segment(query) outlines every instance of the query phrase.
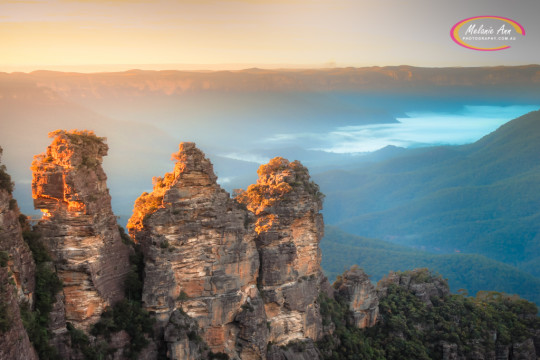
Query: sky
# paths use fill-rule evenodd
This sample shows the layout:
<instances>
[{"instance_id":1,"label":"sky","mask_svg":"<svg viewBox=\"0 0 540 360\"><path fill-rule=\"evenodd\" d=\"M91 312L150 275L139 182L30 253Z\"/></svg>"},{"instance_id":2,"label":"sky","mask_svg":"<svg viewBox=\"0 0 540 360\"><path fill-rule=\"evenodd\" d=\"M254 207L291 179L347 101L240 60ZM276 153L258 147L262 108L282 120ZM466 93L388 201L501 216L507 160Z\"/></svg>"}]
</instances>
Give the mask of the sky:
<instances>
[{"instance_id":1,"label":"sky","mask_svg":"<svg viewBox=\"0 0 540 360\"><path fill-rule=\"evenodd\" d=\"M43 69L70 71L120 71L135 67L143 69L239 69L253 66L270 68L289 67L308 67L409 65L434 67L464 66L517 65L540 63L540 23L536 20L540 11L540 1L461 0L451 1L427 0L223 0L112 0L0 0L0 71L28 71ZM475 51L459 46L450 39L450 28L464 18L482 15L497 15L513 19L523 25L527 35L503 51Z\"/></svg>"}]
</instances>

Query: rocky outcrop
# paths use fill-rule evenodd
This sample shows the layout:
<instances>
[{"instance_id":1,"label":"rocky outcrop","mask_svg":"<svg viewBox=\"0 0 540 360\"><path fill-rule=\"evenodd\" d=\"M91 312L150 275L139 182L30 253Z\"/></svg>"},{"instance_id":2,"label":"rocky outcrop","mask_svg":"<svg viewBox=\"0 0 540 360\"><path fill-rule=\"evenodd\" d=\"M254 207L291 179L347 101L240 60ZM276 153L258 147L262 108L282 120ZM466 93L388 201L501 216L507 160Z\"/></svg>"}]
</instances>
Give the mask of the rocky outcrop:
<instances>
[{"instance_id":1,"label":"rocky outcrop","mask_svg":"<svg viewBox=\"0 0 540 360\"><path fill-rule=\"evenodd\" d=\"M30 342L26 331L23 326L19 310L19 303L25 302L32 306L35 284L35 264L30 251L23 239L19 219L20 213L16 201L11 197L12 185L11 180L3 165L0 165L0 359L37 359L37 356ZM0 157L3 152L0 147Z\"/></svg>"},{"instance_id":2,"label":"rocky outcrop","mask_svg":"<svg viewBox=\"0 0 540 360\"><path fill-rule=\"evenodd\" d=\"M6 252L9 256L9 268L13 275L18 297L20 301L27 301L31 305L33 302L33 294L35 286L35 264L30 249L23 239L21 226L19 218L21 215L16 201L11 194L13 186L3 164L0 167L0 251ZM0 148L0 160L2 153L2 148Z\"/></svg>"},{"instance_id":3,"label":"rocky outcrop","mask_svg":"<svg viewBox=\"0 0 540 360\"><path fill-rule=\"evenodd\" d=\"M431 297L441 298L450 295L450 290L447 282L441 276L433 276L427 268L422 268L404 272L392 272L387 276L379 281L377 285L377 290L380 297L386 296L389 285L396 285L408 290L416 296L428 306L432 306Z\"/></svg>"},{"instance_id":4,"label":"rocky outcrop","mask_svg":"<svg viewBox=\"0 0 540 360\"><path fill-rule=\"evenodd\" d=\"M334 284L338 296L348 304L351 315L350 323L359 328L371 327L376 323L379 310L378 306L379 300L375 288L363 270L357 267L353 267L345 272Z\"/></svg>"},{"instance_id":5,"label":"rocky outcrop","mask_svg":"<svg viewBox=\"0 0 540 360\"><path fill-rule=\"evenodd\" d=\"M193 356L193 346L182 336L171 335L170 324L176 324L175 315L180 308L198 323L202 337L212 352L224 352L232 358L253 359L261 358L266 348L266 336L267 330L265 314L259 308L262 303L256 284L259 268L259 258L254 239L255 233L248 228L247 214L217 183L212 164L193 143L180 143L179 152L172 155L176 162L174 171L161 178L154 178L153 192L142 194L136 201L133 214L128 223L128 229L133 238L142 246L145 260L145 278L142 301L145 308L156 315L158 332L165 332L169 354L181 354ZM254 335L258 338L258 342L249 342Z\"/></svg>"},{"instance_id":6,"label":"rocky outcrop","mask_svg":"<svg viewBox=\"0 0 540 360\"><path fill-rule=\"evenodd\" d=\"M181 309L176 309L171 315L168 323L164 331L164 339L167 345L167 354L170 359L177 359L194 360L201 359L204 351L204 343L199 334L199 330L197 321L189 316Z\"/></svg>"},{"instance_id":7,"label":"rocky outcrop","mask_svg":"<svg viewBox=\"0 0 540 360\"><path fill-rule=\"evenodd\" d=\"M297 161L291 162L280 157L272 159L268 164L260 166L258 171L259 177L256 184L250 185L246 191L238 191L236 199L255 215L255 230L257 234L256 241L261 263L258 283L262 293L270 330L269 341L277 345L285 345L294 340L309 339L318 340L322 332L321 318L318 305L316 301L321 287L321 282L326 281L320 268L321 256L319 243L323 235L323 219L319 212L322 207L322 196L317 185L311 182L308 170Z\"/></svg>"},{"instance_id":8,"label":"rocky outcrop","mask_svg":"<svg viewBox=\"0 0 540 360\"><path fill-rule=\"evenodd\" d=\"M71 322L75 328L86 330L99 319L100 315L106 307L123 298L124 294L124 281L129 269L129 248L122 242L114 214L111 208L111 200L106 183L106 176L101 165L103 156L107 155L108 147L103 139L88 131L66 131L58 130L48 135L54 138L46 152L35 157L32 166L33 175L32 188L35 208L41 210L44 214L43 219L34 227L42 236L42 242L51 253L54 267L63 284L63 291L57 295L57 301L51 313L51 330L58 336L66 333L65 322Z\"/></svg>"},{"instance_id":9,"label":"rocky outcrop","mask_svg":"<svg viewBox=\"0 0 540 360\"><path fill-rule=\"evenodd\" d=\"M537 339L539 325L536 306L516 296L492 291L479 291L475 298L451 294L446 280L424 268L390 274L379 281L377 288L380 301L382 338L400 341L413 341L423 345L417 349L436 358L447 360L481 359L490 360L509 360L513 359L536 360L538 352ZM388 343L385 349L392 348L392 344Z\"/></svg>"},{"instance_id":10,"label":"rocky outcrop","mask_svg":"<svg viewBox=\"0 0 540 360\"><path fill-rule=\"evenodd\" d=\"M274 345L269 347L267 354L267 360L311 360L320 358L320 353L311 339L307 339L301 340L294 341L290 343L285 346L278 346Z\"/></svg>"},{"instance_id":11,"label":"rocky outcrop","mask_svg":"<svg viewBox=\"0 0 540 360\"><path fill-rule=\"evenodd\" d=\"M0 267L0 359L27 360L38 360L37 354L29 340L28 335L23 325L19 310L19 299L16 288L13 275L6 263L6 265Z\"/></svg>"}]
</instances>

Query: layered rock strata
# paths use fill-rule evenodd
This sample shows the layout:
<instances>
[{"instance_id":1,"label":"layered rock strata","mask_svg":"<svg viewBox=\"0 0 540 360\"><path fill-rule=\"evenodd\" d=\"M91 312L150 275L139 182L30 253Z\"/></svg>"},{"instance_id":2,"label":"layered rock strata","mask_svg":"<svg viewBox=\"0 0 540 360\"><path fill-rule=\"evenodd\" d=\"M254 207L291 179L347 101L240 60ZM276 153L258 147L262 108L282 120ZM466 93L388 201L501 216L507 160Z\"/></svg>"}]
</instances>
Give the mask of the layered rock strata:
<instances>
[{"instance_id":1,"label":"layered rock strata","mask_svg":"<svg viewBox=\"0 0 540 360\"><path fill-rule=\"evenodd\" d=\"M4 166L0 164L0 359L37 359L37 356L29 340L28 335L23 326L19 310L19 303L26 302L32 307L33 295L35 284L35 264L30 251L22 236L19 220L20 213L16 202L12 197L11 193L13 186ZM0 157L3 152L0 147Z\"/></svg>"},{"instance_id":2,"label":"layered rock strata","mask_svg":"<svg viewBox=\"0 0 540 360\"><path fill-rule=\"evenodd\" d=\"M21 225L19 219L21 215L16 201L12 196L11 191L13 186L10 178L2 164L0 170L4 186L0 186L0 250L9 254L9 268L13 275L18 297L20 301L27 301L31 305L33 301L33 294L35 286L35 264L30 249L23 239ZM0 147L0 160L3 151Z\"/></svg>"},{"instance_id":3,"label":"layered rock strata","mask_svg":"<svg viewBox=\"0 0 540 360\"><path fill-rule=\"evenodd\" d=\"M86 330L97 321L105 308L123 298L125 278L129 270L129 248L122 242L115 217L111 208L111 200L106 183L107 178L101 166L103 156L107 155L108 147L103 139L88 131L68 131L58 130L48 135L54 138L45 153L36 156L32 164L33 177L32 188L35 208L41 210L44 214L42 220L34 227L42 236L42 241L51 254L54 267L63 284L63 291L57 295L57 301L51 314L51 327L55 335L65 334L65 321L71 322L76 328Z\"/></svg>"},{"instance_id":4,"label":"layered rock strata","mask_svg":"<svg viewBox=\"0 0 540 360\"><path fill-rule=\"evenodd\" d=\"M334 284L337 293L345 302L349 304L349 308L351 315L350 323L354 324L357 328L367 328L375 325L379 311L379 300L375 288L364 271L357 267L353 267L345 272L339 280Z\"/></svg>"},{"instance_id":5,"label":"layered rock strata","mask_svg":"<svg viewBox=\"0 0 540 360\"><path fill-rule=\"evenodd\" d=\"M309 339L318 340L322 332L322 324L317 300L321 287L321 282L326 281L320 268L321 256L319 243L323 235L323 220L320 211L322 207L322 195L319 191L318 186L311 181L308 170L297 161L291 162L283 158L273 158L268 164L260 166L258 171L259 177L256 184L250 185L246 191L238 191L236 199L255 215L256 241L261 263L258 284L263 296L266 315L270 330L269 341L278 345L284 345L294 340Z\"/></svg>"},{"instance_id":6,"label":"layered rock strata","mask_svg":"<svg viewBox=\"0 0 540 360\"><path fill-rule=\"evenodd\" d=\"M197 348L184 337L178 326L191 326L179 315L179 311L196 320L203 338L212 352L224 352L231 358L260 359L266 350L267 327L265 315L257 286L259 259L254 239L255 233L249 230L248 214L217 184L212 164L193 143L181 143L178 153L172 155L176 163L173 172L165 174L164 178L155 178L152 193L143 193L136 201L133 215L128 222L128 229L131 235L142 247L145 259L145 278L142 298L144 307L156 316L158 330L163 332L171 358L196 358Z\"/></svg>"}]
</instances>

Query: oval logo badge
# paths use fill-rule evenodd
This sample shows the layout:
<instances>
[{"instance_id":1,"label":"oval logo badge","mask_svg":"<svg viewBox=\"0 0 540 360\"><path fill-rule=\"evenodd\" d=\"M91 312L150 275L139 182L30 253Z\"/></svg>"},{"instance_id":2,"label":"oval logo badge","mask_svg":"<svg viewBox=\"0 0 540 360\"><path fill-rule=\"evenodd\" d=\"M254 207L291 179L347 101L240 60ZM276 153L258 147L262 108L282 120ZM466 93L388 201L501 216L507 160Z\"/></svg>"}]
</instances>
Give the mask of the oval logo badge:
<instances>
[{"instance_id":1,"label":"oval logo badge","mask_svg":"<svg viewBox=\"0 0 540 360\"><path fill-rule=\"evenodd\" d=\"M455 24L450 31L450 35L453 41L459 45L469 49L480 51L493 51L504 50L510 48L509 43L516 40L520 37L525 35L525 30L523 26L517 22L508 18L497 16L477 16L462 20Z\"/></svg>"}]
</instances>

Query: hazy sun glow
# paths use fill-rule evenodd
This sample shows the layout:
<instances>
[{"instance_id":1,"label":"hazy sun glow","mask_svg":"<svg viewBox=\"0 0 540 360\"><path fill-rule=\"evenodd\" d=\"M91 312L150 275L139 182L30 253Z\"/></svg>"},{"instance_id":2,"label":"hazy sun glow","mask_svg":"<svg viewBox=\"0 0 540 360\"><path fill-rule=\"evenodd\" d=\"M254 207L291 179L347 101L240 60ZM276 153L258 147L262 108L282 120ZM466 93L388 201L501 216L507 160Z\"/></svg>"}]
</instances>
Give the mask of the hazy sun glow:
<instances>
[{"instance_id":1,"label":"hazy sun glow","mask_svg":"<svg viewBox=\"0 0 540 360\"><path fill-rule=\"evenodd\" d=\"M489 11L519 20L531 35L508 51L487 55L461 48L452 42L448 34L451 26L462 18L486 11L487 1L468 3L464 0L448 3L419 0L408 1L388 0L375 3L364 0L345 0L335 1L313 0L276 1L264 0L188 1L101 0L47 0L19 1L1 0L0 5L0 70L7 71L21 70L25 71L42 68L79 71L118 70L131 66L152 69L175 68L240 68L250 66L268 67L397 65L402 64L429 66L523 64L540 62L540 55L534 35L540 27L533 15L540 12L540 2L531 2L518 6L489 3Z\"/></svg>"}]
</instances>

